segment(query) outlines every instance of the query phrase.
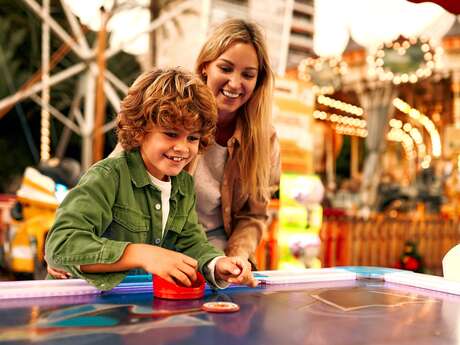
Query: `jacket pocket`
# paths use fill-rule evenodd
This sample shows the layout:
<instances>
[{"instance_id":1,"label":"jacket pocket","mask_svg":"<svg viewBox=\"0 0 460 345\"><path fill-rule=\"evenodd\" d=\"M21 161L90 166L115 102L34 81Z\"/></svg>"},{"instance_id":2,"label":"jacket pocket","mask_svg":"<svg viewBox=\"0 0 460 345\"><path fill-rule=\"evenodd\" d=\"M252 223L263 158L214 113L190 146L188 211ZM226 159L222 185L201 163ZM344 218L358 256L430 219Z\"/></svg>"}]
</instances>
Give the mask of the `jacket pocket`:
<instances>
[{"instance_id":1,"label":"jacket pocket","mask_svg":"<svg viewBox=\"0 0 460 345\"><path fill-rule=\"evenodd\" d=\"M125 241L135 243L146 243L148 236L150 220L150 217L138 211L115 205L113 209L113 221L103 235L104 237L119 241Z\"/></svg>"},{"instance_id":2,"label":"jacket pocket","mask_svg":"<svg viewBox=\"0 0 460 345\"><path fill-rule=\"evenodd\" d=\"M184 227L185 223L187 219L187 216L183 215L178 215L176 214L172 220L172 222L168 224L167 223L167 228L165 230L168 232L173 232L177 234L181 233Z\"/></svg>"},{"instance_id":3,"label":"jacket pocket","mask_svg":"<svg viewBox=\"0 0 460 345\"><path fill-rule=\"evenodd\" d=\"M183 215L175 215L171 223L166 226L168 226L165 230L165 236L162 247L170 250L177 251L177 247L176 245L179 237L185 225L186 219L187 221L187 216Z\"/></svg>"}]
</instances>

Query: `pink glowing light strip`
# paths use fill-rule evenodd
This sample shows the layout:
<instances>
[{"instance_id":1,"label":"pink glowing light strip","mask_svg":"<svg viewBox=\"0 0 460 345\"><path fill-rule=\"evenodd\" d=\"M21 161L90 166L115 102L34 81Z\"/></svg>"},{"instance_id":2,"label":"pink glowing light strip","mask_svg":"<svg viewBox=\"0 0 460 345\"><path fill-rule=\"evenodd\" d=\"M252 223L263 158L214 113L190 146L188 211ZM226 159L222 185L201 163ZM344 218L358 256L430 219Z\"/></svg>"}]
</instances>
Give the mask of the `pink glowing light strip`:
<instances>
[{"instance_id":1,"label":"pink glowing light strip","mask_svg":"<svg viewBox=\"0 0 460 345\"><path fill-rule=\"evenodd\" d=\"M30 281L8 282L0 282L0 300L5 299L42 297L63 296L89 295L92 294L100 294L101 291L87 283L87 282L81 279L69 279L65 280L44 280Z\"/></svg>"},{"instance_id":2,"label":"pink glowing light strip","mask_svg":"<svg viewBox=\"0 0 460 345\"><path fill-rule=\"evenodd\" d=\"M438 276L416 273L408 271L402 272L396 272L388 273L384 274L384 281L404 285L443 292L451 294L460 295L460 282L452 281L446 279L442 277Z\"/></svg>"},{"instance_id":3,"label":"pink glowing light strip","mask_svg":"<svg viewBox=\"0 0 460 345\"><path fill-rule=\"evenodd\" d=\"M332 281L353 280L357 280L357 274L353 272L345 270L333 268L325 268L321 269L308 269L296 271L264 271L254 272L254 277L263 284L270 285L299 283Z\"/></svg>"}]
</instances>

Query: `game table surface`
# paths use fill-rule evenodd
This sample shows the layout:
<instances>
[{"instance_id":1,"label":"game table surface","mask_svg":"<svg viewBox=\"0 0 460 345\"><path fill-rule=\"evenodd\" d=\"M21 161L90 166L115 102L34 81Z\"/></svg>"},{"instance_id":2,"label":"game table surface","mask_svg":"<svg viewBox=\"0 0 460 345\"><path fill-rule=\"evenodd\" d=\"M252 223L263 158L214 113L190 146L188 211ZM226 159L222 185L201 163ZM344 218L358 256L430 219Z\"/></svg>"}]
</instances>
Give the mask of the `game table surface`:
<instances>
[{"instance_id":1,"label":"game table surface","mask_svg":"<svg viewBox=\"0 0 460 345\"><path fill-rule=\"evenodd\" d=\"M144 275L145 285L137 291L120 291L98 294L33 298L17 298L0 300L0 344L109 344L188 344L242 344L262 345L279 344L339 344L343 345L378 344L418 345L427 344L447 345L460 344L460 295L393 283L379 279L379 268L366 268L371 275L360 276L356 279L268 284L263 284L255 288L234 286L218 291L207 289L204 298L197 300L165 300L153 297L149 278ZM240 305L240 311L232 313L211 313L200 310L201 305L208 301L230 301Z\"/></svg>"}]
</instances>

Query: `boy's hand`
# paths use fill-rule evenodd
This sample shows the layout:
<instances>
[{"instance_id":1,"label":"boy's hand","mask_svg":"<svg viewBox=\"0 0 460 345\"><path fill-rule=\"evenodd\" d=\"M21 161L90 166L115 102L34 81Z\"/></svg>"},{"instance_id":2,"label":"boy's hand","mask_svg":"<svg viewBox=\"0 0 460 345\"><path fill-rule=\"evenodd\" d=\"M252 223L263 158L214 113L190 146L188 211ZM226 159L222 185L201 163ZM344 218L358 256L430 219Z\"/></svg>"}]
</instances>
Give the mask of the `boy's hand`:
<instances>
[{"instance_id":1,"label":"boy's hand","mask_svg":"<svg viewBox=\"0 0 460 345\"><path fill-rule=\"evenodd\" d=\"M250 287L255 287L258 285L258 281L254 278L251 272L251 264L246 260L241 257L236 256L232 257L224 257L217 260L215 268L215 278L219 280L224 280L230 283L246 285Z\"/></svg>"},{"instance_id":2,"label":"boy's hand","mask_svg":"<svg viewBox=\"0 0 460 345\"><path fill-rule=\"evenodd\" d=\"M54 268L48 265L47 266L47 272L55 279L67 279L71 277L71 275L70 273L60 269Z\"/></svg>"},{"instance_id":3,"label":"boy's hand","mask_svg":"<svg viewBox=\"0 0 460 345\"><path fill-rule=\"evenodd\" d=\"M196 260L181 253L155 246L148 245L144 245L142 252L136 253L141 259L143 269L148 272L157 275L170 282L187 286L191 286L193 282L198 278L196 273L198 264Z\"/></svg>"}]
</instances>

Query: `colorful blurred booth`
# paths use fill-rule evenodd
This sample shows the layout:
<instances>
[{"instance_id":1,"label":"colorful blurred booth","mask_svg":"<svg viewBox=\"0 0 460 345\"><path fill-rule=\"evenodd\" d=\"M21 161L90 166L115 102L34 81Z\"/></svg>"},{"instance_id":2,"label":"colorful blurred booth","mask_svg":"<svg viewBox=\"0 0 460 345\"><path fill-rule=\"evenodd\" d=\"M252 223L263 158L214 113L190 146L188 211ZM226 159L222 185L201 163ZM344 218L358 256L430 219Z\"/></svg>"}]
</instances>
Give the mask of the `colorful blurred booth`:
<instances>
[{"instance_id":1,"label":"colorful blurred booth","mask_svg":"<svg viewBox=\"0 0 460 345\"><path fill-rule=\"evenodd\" d=\"M280 186L279 199L272 202L271 207L271 225L259 249L259 260L258 264L260 269L295 269L309 267L321 267L318 257L320 247L319 236L322 220L322 208L320 204L324 193L324 188L319 177L313 174L313 153L312 116L313 106L311 90L303 88L298 82L278 79L274 102L273 121L280 141L282 170Z\"/></svg>"},{"instance_id":2,"label":"colorful blurred booth","mask_svg":"<svg viewBox=\"0 0 460 345\"><path fill-rule=\"evenodd\" d=\"M54 221L56 209L65 196L68 190L76 184L80 176L80 164L72 159L65 159L61 161L55 160L43 162L37 167L27 167L24 173L21 185L16 194L15 203L11 205L9 222L5 228L3 239L3 258L2 263L5 269L15 275L18 279L43 278L47 272L44 259L44 245L47 234Z\"/></svg>"}]
</instances>

